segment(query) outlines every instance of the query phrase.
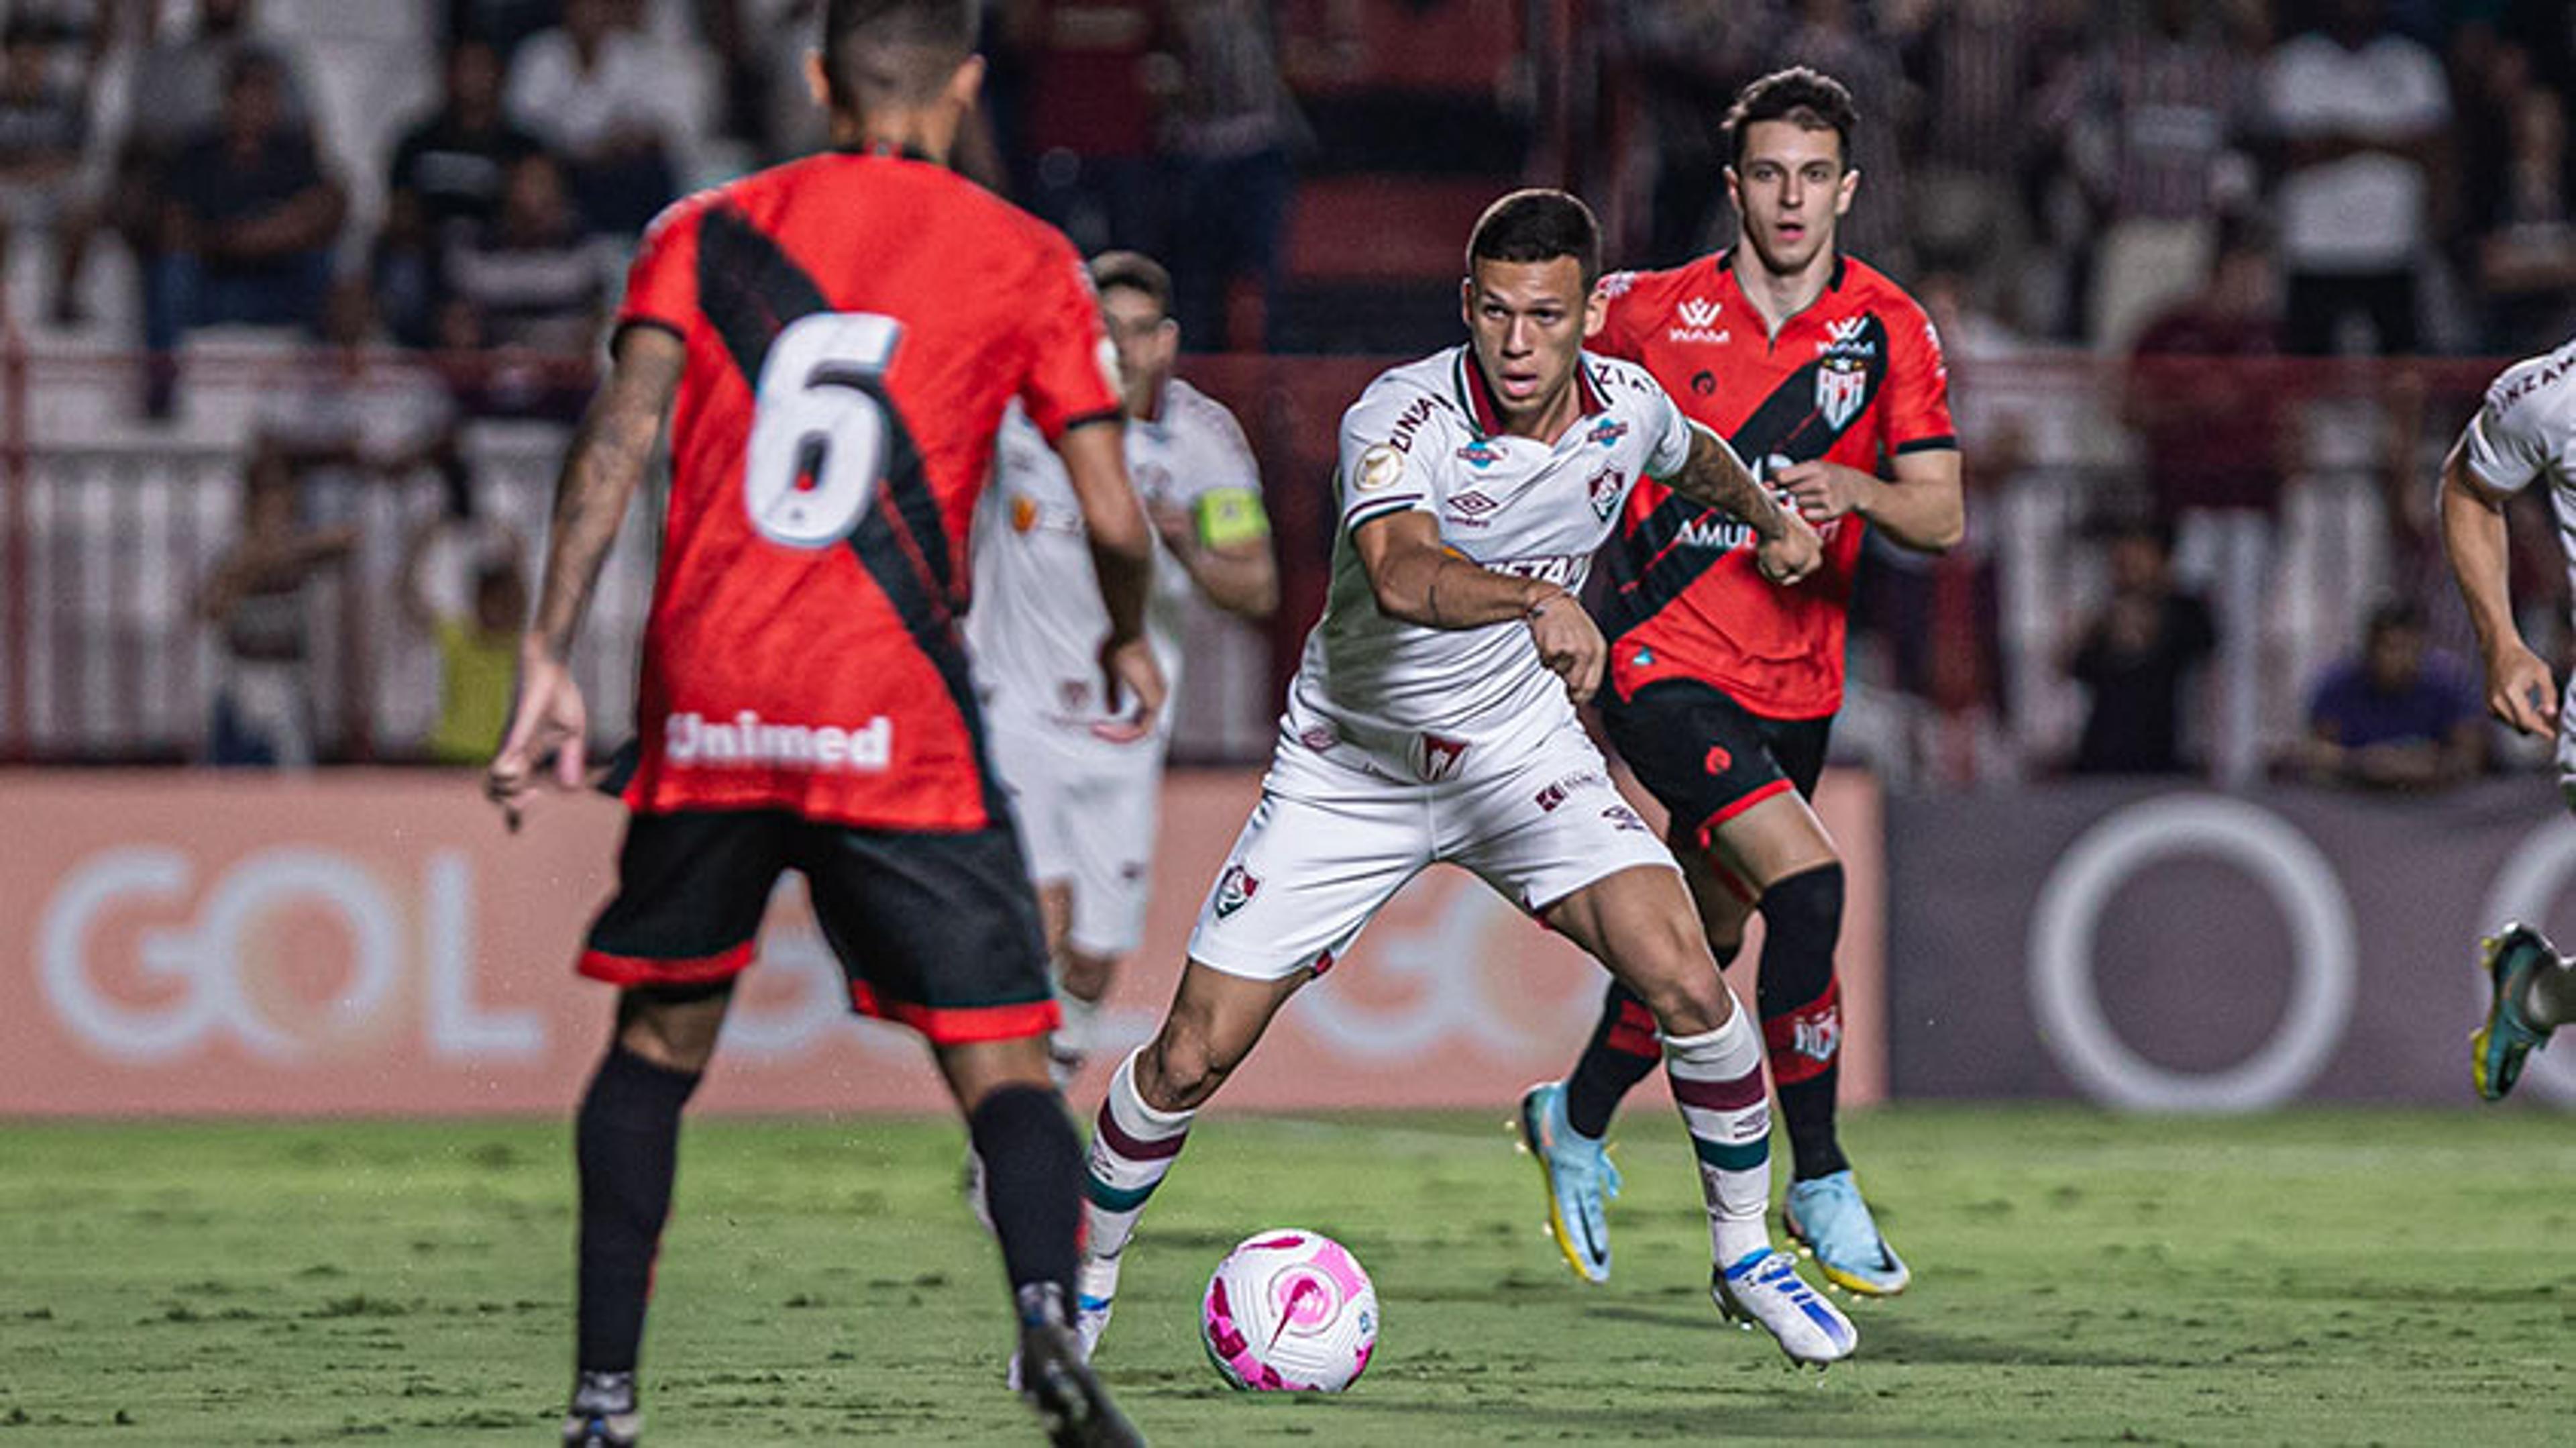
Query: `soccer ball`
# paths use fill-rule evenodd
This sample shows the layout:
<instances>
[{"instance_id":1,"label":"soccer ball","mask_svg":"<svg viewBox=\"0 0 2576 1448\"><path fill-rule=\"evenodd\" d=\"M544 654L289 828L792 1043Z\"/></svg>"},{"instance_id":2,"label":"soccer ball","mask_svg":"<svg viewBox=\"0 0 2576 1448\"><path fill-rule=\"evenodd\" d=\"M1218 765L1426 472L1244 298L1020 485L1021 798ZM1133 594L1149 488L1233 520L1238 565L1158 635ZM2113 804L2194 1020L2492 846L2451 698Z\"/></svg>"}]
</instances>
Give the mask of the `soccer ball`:
<instances>
[{"instance_id":1,"label":"soccer ball","mask_svg":"<svg viewBox=\"0 0 2576 1448\"><path fill-rule=\"evenodd\" d=\"M1219 1263L1206 1286L1201 1320L1202 1342L1212 1363L1233 1388L1255 1391L1341 1391L1362 1375L1374 1351L1379 1314L1373 1284L1349 1250L1319 1232L1276 1228L1244 1240Z\"/></svg>"}]
</instances>

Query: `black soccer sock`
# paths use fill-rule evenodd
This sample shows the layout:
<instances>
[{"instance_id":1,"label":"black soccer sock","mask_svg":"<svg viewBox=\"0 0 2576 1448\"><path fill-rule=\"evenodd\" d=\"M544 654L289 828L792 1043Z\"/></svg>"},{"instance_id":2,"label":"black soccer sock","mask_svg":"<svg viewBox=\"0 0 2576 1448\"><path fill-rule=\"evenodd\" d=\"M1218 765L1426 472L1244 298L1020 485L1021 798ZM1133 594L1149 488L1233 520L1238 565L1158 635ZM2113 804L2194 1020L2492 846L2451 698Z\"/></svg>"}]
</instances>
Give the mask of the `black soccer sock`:
<instances>
[{"instance_id":1,"label":"black soccer sock","mask_svg":"<svg viewBox=\"0 0 2576 1448\"><path fill-rule=\"evenodd\" d=\"M1663 1053L1655 1018L1639 997L1615 980L1610 981L1594 1032L1564 1084L1566 1116L1572 1131L1595 1140L1604 1135L1617 1107L1627 1093L1662 1065ZM1734 959L1730 949L1718 963L1722 966Z\"/></svg>"},{"instance_id":2,"label":"black soccer sock","mask_svg":"<svg viewBox=\"0 0 2576 1448\"><path fill-rule=\"evenodd\" d=\"M633 1372L637 1363L654 1260L672 1196L681 1112L701 1077L654 1064L614 1044L593 1077L576 1120L576 1151L581 1195L577 1367L584 1373Z\"/></svg>"},{"instance_id":3,"label":"black soccer sock","mask_svg":"<svg viewBox=\"0 0 2576 1448\"><path fill-rule=\"evenodd\" d=\"M1016 1301L1028 1301L1023 1288L1051 1285L1061 1294L1059 1302L1072 1302L1083 1168L1081 1147L1058 1094L1050 1089L1024 1085L1003 1087L985 1096L968 1120L972 1145L984 1164L987 1203Z\"/></svg>"},{"instance_id":4,"label":"black soccer sock","mask_svg":"<svg viewBox=\"0 0 2576 1448\"><path fill-rule=\"evenodd\" d=\"M1837 862L1774 881L1758 902L1766 933L1757 985L1757 1002L1781 1118L1790 1138L1795 1179L1811 1179L1848 1169L1835 1129L1841 1023L1833 960L1839 934L1845 889L1844 872Z\"/></svg>"}]
</instances>

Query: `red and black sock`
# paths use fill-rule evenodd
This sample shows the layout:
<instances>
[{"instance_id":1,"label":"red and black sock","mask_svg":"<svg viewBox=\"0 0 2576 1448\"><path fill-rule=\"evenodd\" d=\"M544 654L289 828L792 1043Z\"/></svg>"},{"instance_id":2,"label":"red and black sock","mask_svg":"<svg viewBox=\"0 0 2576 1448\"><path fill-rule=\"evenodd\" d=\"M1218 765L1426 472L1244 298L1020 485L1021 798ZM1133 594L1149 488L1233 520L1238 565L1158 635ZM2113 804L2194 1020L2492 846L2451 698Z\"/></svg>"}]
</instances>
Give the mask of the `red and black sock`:
<instances>
[{"instance_id":1,"label":"red and black sock","mask_svg":"<svg viewBox=\"0 0 2576 1448\"><path fill-rule=\"evenodd\" d=\"M1756 996L1779 1113L1790 1138L1795 1179L1807 1180L1845 1170L1849 1166L1837 1139L1836 1114L1841 1023L1834 965L1845 892L1844 872L1837 862L1774 881L1759 901L1765 933Z\"/></svg>"},{"instance_id":2,"label":"red and black sock","mask_svg":"<svg viewBox=\"0 0 2576 1448\"><path fill-rule=\"evenodd\" d=\"M633 1372L637 1362L659 1236L667 1219L676 1171L677 1136L682 1111L701 1075L670 1070L615 1044L597 1069L576 1118L576 1151L581 1197L578 1257L578 1369L589 1373Z\"/></svg>"}]
</instances>

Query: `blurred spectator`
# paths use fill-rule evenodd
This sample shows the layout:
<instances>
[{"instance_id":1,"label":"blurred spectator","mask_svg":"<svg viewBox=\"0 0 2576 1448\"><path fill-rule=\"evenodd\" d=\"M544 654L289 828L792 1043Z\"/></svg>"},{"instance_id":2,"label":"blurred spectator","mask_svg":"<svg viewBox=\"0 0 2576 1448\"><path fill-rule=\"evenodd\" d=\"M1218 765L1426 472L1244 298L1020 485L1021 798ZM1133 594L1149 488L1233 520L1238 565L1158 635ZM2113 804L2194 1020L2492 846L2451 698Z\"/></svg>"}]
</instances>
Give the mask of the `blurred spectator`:
<instances>
[{"instance_id":1,"label":"blurred spectator","mask_svg":"<svg viewBox=\"0 0 2576 1448\"><path fill-rule=\"evenodd\" d=\"M823 0L695 0L700 30L717 61L723 93L723 130L751 143L756 158L765 165L812 153L824 145L823 111L810 101L803 58L815 48ZM1007 57L988 48L987 101L992 101ZM992 25L993 9L986 7L986 25ZM1002 133L1016 139L1016 129Z\"/></svg>"},{"instance_id":2,"label":"blurred spectator","mask_svg":"<svg viewBox=\"0 0 2576 1448\"><path fill-rule=\"evenodd\" d=\"M2077 148L2079 168L2097 223L2087 331L2092 343L2108 352L2125 352L2141 326L2210 271L2220 215L2245 212L2255 198L2251 159L2239 148L2259 124L2255 57L2241 49L2207 0L2153 0L2146 22L2100 43L2088 59L2079 130L2088 140Z\"/></svg>"},{"instance_id":3,"label":"blurred spectator","mask_svg":"<svg viewBox=\"0 0 2576 1448\"><path fill-rule=\"evenodd\" d=\"M1294 153L1308 138L1280 69L1275 17L1267 0L1172 0L1178 86L1169 99L1163 145L1173 178L1169 253L1175 288L1174 318L1196 346L1210 350L1259 349L1266 345L1267 316L1279 287L1284 227L1294 188ZM1245 288L1244 315L1239 316L1235 288Z\"/></svg>"},{"instance_id":4,"label":"blurred spectator","mask_svg":"<svg viewBox=\"0 0 2576 1448\"><path fill-rule=\"evenodd\" d=\"M528 593L518 540L505 530L486 530L466 543L471 565L470 607L462 610L440 607L428 572L436 543L454 526L452 517L432 517L417 527L406 547L401 570L404 617L434 643L440 660L439 710L424 750L432 761L447 764L485 763L497 750L507 723L521 636L527 623Z\"/></svg>"},{"instance_id":5,"label":"blurred spectator","mask_svg":"<svg viewBox=\"0 0 2576 1448\"><path fill-rule=\"evenodd\" d=\"M2138 431L2154 513L2178 523L2188 574L2216 593L2218 614L2235 622L2221 641L2216 695L2218 772L2227 783L2243 783L2261 772L2256 744L2260 702L2266 693L2260 621L2268 616L2267 587L2275 566L2277 516L2291 447L2290 411L2281 370L2264 364L2281 350L2273 259L2258 230L2240 223L2223 228L2217 259L2204 290L2150 321L2135 341L2122 394L2122 419Z\"/></svg>"},{"instance_id":6,"label":"blurred spectator","mask_svg":"<svg viewBox=\"0 0 2576 1448\"><path fill-rule=\"evenodd\" d=\"M2070 61L2078 27L2068 22L2064 0L1915 0L1880 10L1899 41L1908 77L1922 97L1923 124L1911 184L1916 239L1924 251L1952 257L1974 248L1983 278L2016 278L2033 237L2032 170L2040 158L2032 123L2033 98L2044 93L2046 78Z\"/></svg>"},{"instance_id":7,"label":"blurred spectator","mask_svg":"<svg viewBox=\"0 0 2576 1448\"><path fill-rule=\"evenodd\" d=\"M2214 650L2218 637L2207 602L2176 587L2171 568L2174 533L2170 523L2140 524L2120 528L2110 537L2106 554L2110 589L2106 603L2079 629L2065 663L2065 672L2088 690L2087 711L2071 769L2078 774L2172 774L2192 771L2181 744L2192 678Z\"/></svg>"},{"instance_id":8,"label":"blurred spectator","mask_svg":"<svg viewBox=\"0 0 2576 1448\"><path fill-rule=\"evenodd\" d=\"M1764 69L1763 56L1784 25L1775 0L1627 0L1618 6L1609 48L1617 66L1612 83L1639 107L1638 143L1647 155L1648 218L1637 266L1667 268L1711 249L1712 230L1723 194L1723 171L1729 160L1720 126L1735 93Z\"/></svg>"},{"instance_id":9,"label":"blurred spectator","mask_svg":"<svg viewBox=\"0 0 2576 1448\"><path fill-rule=\"evenodd\" d=\"M303 767L313 763L315 736L309 584L347 559L358 542L354 528L308 529L299 524L296 479L282 454L264 449L254 453L245 481L241 535L219 559L200 599L201 613L216 628L222 669L209 730L208 758L214 764Z\"/></svg>"},{"instance_id":10,"label":"blurred spectator","mask_svg":"<svg viewBox=\"0 0 2576 1448\"><path fill-rule=\"evenodd\" d=\"M314 141L306 88L297 65L283 42L257 30L255 0L200 0L193 31L156 40L138 56L127 84L126 112L107 186L103 217L125 240L139 271L148 276L164 243L165 191L182 151L218 131L235 61L243 55L263 55L273 66L278 127L310 144ZM77 274L63 279L76 291Z\"/></svg>"},{"instance_id":11,"label":"blurred spectator","mask_svg":"<svg viewBox=\"0 0 2576 1448\"><path fill-rule=\"evenodd\" d=\"M1842 81L1851 92L1864 122L1853 138L1853 163L1870 199L1844 216L1837 230L1839 248L1901 279L1910 279L1914 271L1906 173L1900 144L1909 140L1917 104L1894 44L1873 28L1852 0L1795 0L1795 22L1777 44L1766 67L1806 64Z\"/></svg>"},{"instance_id":12,"label":"blurred spectator","mask_svg":"<svg viewBox=\"0 0 2576 1448\"><path fill-rule=\"evenodd\" d=\"M1023 80L1018 133L1005 142L1024 167L1019 182L1027 206L1066 232L1085 255L1108 249L1161 250L1161 219L1155 193L1155 76L1165 39L1158 0L1002 0L996 35Z\"/></svg>"},{"instance_id":13,"label":"blurred spectator","mask_svg":"<svg viewBox=\"0 0 2576 1448\"><path fill-rule=\"evenodd\" d=\"M2375 610L2368 623L2361 655L2330 668L2313 693L2308 712L2309 735L2295 755L2296 764L2311 780L2390 789L2442 788L2474 776L2483 765L2485 740L2484 707L2478 682L2456 658L2427 648L2425 616L2413 603L2393 602Z\"/></svg>"},{"instance_id":14,"label":"blurred spectator","mask_svg":"<svg viewBox=\"0 0 2576 1448\"><path fill-rule=\"evenodd\" d=\"M2417 272L2429 253L2428 178L2440 157L2451 112L2447 79L2432 52L2387 27L2380 0L2330 0L2325 26L2280 44L2267 59L2263 79L2266 110L2284 156L2278 196L2287 284L2287 345L2292 352L2314 355L2339 351L2347 322L2367 323L2375 352L2403 354L2419 351Z\"/></svg>"},{"instance_id":15,"label":"blurred spectator","mask_svg":"<svg viewBox=\"0 0 2576 1448\"><path fill-rule=\"evenodd\" d=\"M50 236L56 265L50 309L56 319L67 324L77 319L76 283L95 217L75 186L88 136L90 101L84 71L58 66L50 30L14 12L0 29L0 278L6 278L10 252L18 237L31 231Z\"/></svg>"},{"instance_id":16,"label":"blurred spectator","mask_svg":"<svg viewBox=\"0 0 2576 1448\"><path fill-rule=\"evenodd\" d=\"M226 322L312 327L319 320L330 279L332 245L346 212L345 195L321 170L311 137L281 121L280 72L272 56L246 50L234 60L219 130L182 150L163 192L160 246L145 276L146 415L168 417L174 398L176 346L189 328Z\"/></svg>"},{"instance_id":17,"label":"blurred spectator","mask_svg":"<svg viewBox=\"0 0 2576 1448\"><path fill-rule=\"evenodd\" d=\"M431 337L441 252L449 245L491 222L499 214L510 167L541 148L533 137L507 120L500 105L501 72L496 52L481 41L465 41L448 52L441 108L409 129L396 144L389 170L386 223L373 258L379 304L396 337L408 345L424 345Z\"/></svg>"},{"instance_id":18,"label":"blurred spectator","mask_svg":"<svg viewBox=\"0 0 2576 1448\"><path fill-rule=\"evenodd\" d=\"M2570 207L2566 107L2558 93L2533 86L2515 95L2508 120L2502 195L2477 240L2476 275L2487 302L2486 346L2502 352L2521 355L2551 349L2576 326L2576 211Z\"/></svg>"},{"instance_id":19,"label":"blurred spectator","mask_svg":"<svg viewBox=\"0 0 2576 1448\"><path fill-rule=\"evenodd\" d=\"M633 237L676 192L669 108L675 89L656 65L652 43L618 25L615 0L564 0L562 26L533 36L521 45L509 65L505 95L507 116L563 159L579 219L590 233Z\"/></svg>"},{"instance_id":20,"label":"blurred spectator","mask_svg":"<svg viewBox=\"0 0 2576 1448\"><path fill-rule=\"evenodd\" d=\"M439 310L438 338L460 385L459 401L471 414L571 417L590 382L589 360L613 296L616 258L607 243L581 234L555 161L541 151L524 157L511 168L500 215L447 250L443 266L445 299Z\"/></svg>"},{"instance_id":21,"label":"blurred spectator","mask_svg":"<svg viewBox=\"0 0 2576 1448\"><path fill-rule=\"evenodd\" d=\"M448 13L447 35L451 43L472 40L490 46L505 68L523 42L540 33L563 24L566 0L445 0Z\"/></svg>"}]
</instances>

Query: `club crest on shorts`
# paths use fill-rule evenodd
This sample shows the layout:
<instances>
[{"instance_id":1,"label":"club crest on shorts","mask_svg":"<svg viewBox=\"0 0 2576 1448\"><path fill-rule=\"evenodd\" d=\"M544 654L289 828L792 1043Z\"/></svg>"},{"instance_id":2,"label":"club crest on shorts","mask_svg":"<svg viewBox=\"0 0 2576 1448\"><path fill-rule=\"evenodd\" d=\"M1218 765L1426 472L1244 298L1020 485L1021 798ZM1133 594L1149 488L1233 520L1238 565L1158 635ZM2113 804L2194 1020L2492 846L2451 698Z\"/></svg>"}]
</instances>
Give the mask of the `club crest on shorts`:
<instances>
[{"instance_id":1,"label":"club crest on shorts","mask_svg":"<svg viewBox=\"0 0 2576 1448\"><path fill-rule=\"evenodd\" d=\"M1229 864L1221 875L1216 889L1213 909L1219 919L1227 918L1250 902L1260 889L1261 881L1237 861Z\"/></svg>"},{"instance_id":2,"label":"club crest on shorts","mask_svg":"<svg viewBox=\"0 0 2576 1448\"><path fill-rule=\"evenodd\" d=\"M1469 747L1468 742L1425 732L1420 737L1419 775L1426 782L1438 782L1452 778L1457 774L1465 752Z\"/></svg>"}]
</instances>

